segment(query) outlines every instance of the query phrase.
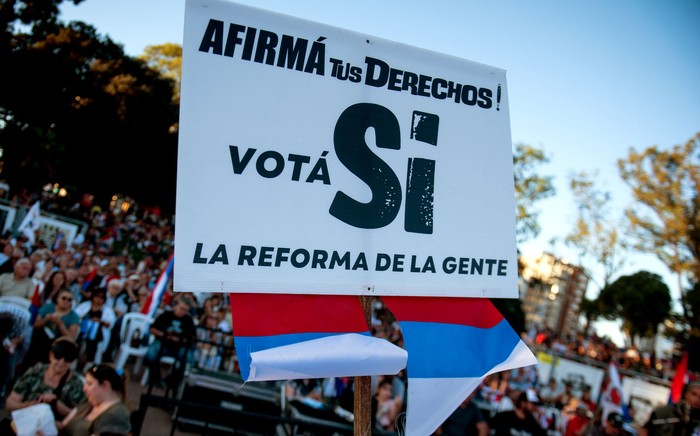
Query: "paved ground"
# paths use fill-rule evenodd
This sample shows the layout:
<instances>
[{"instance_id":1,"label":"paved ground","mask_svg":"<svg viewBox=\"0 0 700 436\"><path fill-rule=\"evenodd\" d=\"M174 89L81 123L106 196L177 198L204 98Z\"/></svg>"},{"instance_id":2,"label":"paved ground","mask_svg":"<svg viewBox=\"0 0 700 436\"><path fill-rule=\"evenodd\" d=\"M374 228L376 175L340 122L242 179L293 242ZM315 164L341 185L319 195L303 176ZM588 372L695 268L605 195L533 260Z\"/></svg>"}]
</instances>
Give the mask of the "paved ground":
<instances>
[{"instance_id":1,"label":"paved ground","mask_svg":"<svg viewBox=\"0 0 700 436\"><path fill-rule=\"evenodd\" d=\"M151 436L170 435L172 425L171 410L157 407L149 407L146 413L141 431L141 436ZM126 369L129 373L130 380L127 394L129 403L132 410L138 410L140 403L141 395L147 391L147 388L140 385L142 373L134 374L131 365L127 365ZM175 436L183 436L198 435L203 433L192 433L182 431L176 428L173 434ZM154 395L160 395L164 394L162 390L156 389L151 393Z\"/></svg>"}]
</instances>

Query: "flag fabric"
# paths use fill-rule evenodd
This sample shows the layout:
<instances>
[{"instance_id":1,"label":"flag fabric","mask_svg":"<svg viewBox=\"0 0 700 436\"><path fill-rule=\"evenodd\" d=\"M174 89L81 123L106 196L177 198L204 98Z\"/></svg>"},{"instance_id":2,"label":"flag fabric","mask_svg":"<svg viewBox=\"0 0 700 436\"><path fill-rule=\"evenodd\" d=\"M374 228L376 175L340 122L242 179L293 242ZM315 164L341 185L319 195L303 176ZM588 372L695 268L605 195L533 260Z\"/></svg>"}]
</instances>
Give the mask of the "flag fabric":
<instances>
[{"instance_id":1,"label":"flag fabric","mask_svg":"<svg viewBox=\"0 0 700 436\"><path fill-rule=\"evenodd\" d=\"M42 296L43 286L39 283L35 283L35 287L34 292L31 299L31 303L29 308L30 316L30 324L33 325L35 321L38 316L39 310L43 304L43 300ZM38 282L35 278L34 280Z\"/></svg>"},{"instance_id":2,"label":"flag fabric","mask_svg":"<svg viewBox=\"0 0 700 436\"><path fill-rule=\"evenodd\" d=\"M688 377L687 373L688 359L688 350L683 355L678 365L675 370L675 374L672 380L671 387L671 392L670 396L669 403L677 404L681 399L683 389L687 381Z\"/></svg>"},{"instance_id":3,"label":"flag fabric","mask_svg":"<svg viewBox=\"0 0 700 436\"><path fill-rule=\"evenodd\" d=\"M623 396L622 387L618 370L615 362L610 362L608 369L608 383L601 397L600 405L602 410L602 423L606 420L608 415L613 412L616 412L622 415L623 413Z\"/></svg>"},{"instance_id":4,"label":"flag fabric","mask_svg":"<svg viewBox=\"0 0 700 436\"><path fill-rule=\"evenodd\" d=\"M488 299L424 297L381 297L401 326L405 346L409 356L407 369L408 379L408 398L405 434L423 436L432 433L480 384L486 376L493 373L536 364L536 358L508 323Z\"/></svg>"},{"instance_id":5,"label":"flag fabric","mask_svg":"<svg viewBox=\"0 0 700 436\"><path fill-rule=\"evenodd\" d=\"M26 235L32 245L35 243L35 231L39 229L40 207L40 203L38 200L29 210L16 230Z\"/></svg>"},{"instance_id":6,"label":"flag fabric","mask_svg":"<svg viewBox=\"0 0 700 436\"><path fill-rule=\"evenodd\" d=\"M368 375L395 374L406 366L407 352L383 339L371 337L360 302L359 297L342 295L252 294L233 293L230 297L235 345L242 377L246 381L254 381L338 377Z\"/></svg>"},{"instance_id":7,"label":"flag fabric","mask_svg":"<svg viewBox=\"0 0 700 436\"><path fill-rule=\"evenodd\" d=\"M85 278L81 286L81 291L86 291L90 286L92 282L95 278L96 277L98 272L98 268L94 267L88 274Z\"/></svg>"},{"instance_id":8,"label":"flag fabric","mask_svg":"<svg viewBox=\"0 0 700 436\"><path fill-rule=\"evenodd\" d=\"M159 306L173 272L174 258L174 253L169 256L166 268L162 270L152 289L151 290L143 307L141 313L145 314L155 319L155 314Z\"/></svg>"}]
</instances>

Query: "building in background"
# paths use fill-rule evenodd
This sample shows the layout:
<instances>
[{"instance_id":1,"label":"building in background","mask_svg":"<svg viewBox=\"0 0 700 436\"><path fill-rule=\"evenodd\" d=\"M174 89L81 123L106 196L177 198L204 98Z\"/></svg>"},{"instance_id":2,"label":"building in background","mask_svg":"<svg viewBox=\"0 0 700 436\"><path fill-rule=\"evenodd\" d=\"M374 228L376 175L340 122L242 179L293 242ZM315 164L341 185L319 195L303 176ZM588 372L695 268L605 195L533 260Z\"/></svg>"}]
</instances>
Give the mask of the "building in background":
<instances>
[{"instance_id":1,"label":"building in background","mask_svg":"<svg viewBox=\"0 0 700 436\"><path fill-rule=\"evenodd\" d=\"M584 297L588 283L588 279L583 268L579 266L571 264L548 253L543 253L533 257L521 257L522 269L522 276L520 296L525 314L525 320L527 328L548 329L561 336L576 335L578 328L578 323L581 303Z\"/></svg>"}]
</instances>

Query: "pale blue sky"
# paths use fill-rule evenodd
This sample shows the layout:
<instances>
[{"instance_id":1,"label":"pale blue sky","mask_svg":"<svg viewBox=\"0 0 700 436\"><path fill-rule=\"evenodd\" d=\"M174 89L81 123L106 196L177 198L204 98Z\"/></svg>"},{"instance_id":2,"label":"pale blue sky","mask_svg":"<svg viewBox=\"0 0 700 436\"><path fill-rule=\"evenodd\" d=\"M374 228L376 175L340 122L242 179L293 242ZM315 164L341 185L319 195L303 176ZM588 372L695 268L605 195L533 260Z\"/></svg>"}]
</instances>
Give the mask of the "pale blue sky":
<instances>
[{"instance_id":1,"label":"pale blue sky","mask_svg":"<svg viewBox=\"0 0 700 436\"><path fill-rule=\"evenodd\" d=\"M553 250L548 241L554 237L563 238L572 226L575 215L565 178L571 172L601 170L601 180L612 193L620 210L629 200L629 194L618 175L614 161L625 156L630 147L641 149L651 145L667 148L685 142L700 130L700 2L695 0L655 1L648 0L586 1L437 1L427 2L397 0L338 2L315 0L244 0L240 3L352 30L502 68L507 71L512 139L544 148L552 162L541 170L556 177L557 197L540 203L542 231L541 237L522 246L524 250ZM98 30L124 46L127 53L138 56L147 45L182 41L184 0L87 0L78 6L67 4L62 8L64 20L79 19L94 25ZM624 271L631 273L643 268L663 275L676 299L678 294L676 283L663 265L648 256L635 256ZM577 257L560 243L555 246L556 253L577 262ZM591 285L589 295L597 295L598 289Z\"/></svg>"}]
</instances>

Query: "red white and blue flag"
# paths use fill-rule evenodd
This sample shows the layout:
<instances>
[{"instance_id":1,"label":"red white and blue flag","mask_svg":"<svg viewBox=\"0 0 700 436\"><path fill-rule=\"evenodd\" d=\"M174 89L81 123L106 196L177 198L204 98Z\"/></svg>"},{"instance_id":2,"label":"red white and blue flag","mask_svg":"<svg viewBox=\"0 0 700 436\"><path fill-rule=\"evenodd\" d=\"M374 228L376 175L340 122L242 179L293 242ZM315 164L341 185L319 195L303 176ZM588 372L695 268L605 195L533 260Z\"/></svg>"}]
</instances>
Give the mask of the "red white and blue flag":
<instances>
[{"instance_id":1,"label":"red white and blue flag","mask_svg":"<svg viewBox=\"0 0 700 436\"><path fill-rule=\"evenodd\" d=\"M141 311L141 313L145 314L155 319L155 314L159 306L168 284L172 276L174 261L174 253L169 256L166 268L162 270L158 278L150 292L144 305Z\"/></svg>"},{"instance_id":2,"label":"red white and blue flag","mask_svg":"<svg viewBox=\"0 0 700 436\"><path fill-rule=\"evenodd\" d=\"M382 297L385 303L401 324L406 351L383 339L370 337L358 297L333 295L247 294L230 294L235 344L244 381L255 381L371 375L396 374L408 364L408 400L406 435L423 435L432 433L489 374L538 363L536 358L488 299L415 297Z\"/></svg>"},{"instance_id":3,"label":"red white and blue flag","mask_svg":"<svg viewBox=\"0 0 700 436\"><path fill-rule=\"evenodd\" d=\"M371 337L358 296L332 295L255 294L230 294L235 345L242 377L246 381L254 381L336 377L368 375L395 374L406 366L407 352L383 339Z\"/></svg>"},{"instance_id":4,"label":"red white and blue flag","mask_svg":"<svg viewBox=\"0 0 700 436\"><path fill-rule=\"evenodd\" d=\"M406 419L406 435L430 435L480 384L486 376L493 373L536 364L536 358L508 323L488 299L423 297L382 297L383 301L396 317L402 329L405 346L409 356L407 369L408 379L408 401Z\"/></svg>"}]
</instances>

